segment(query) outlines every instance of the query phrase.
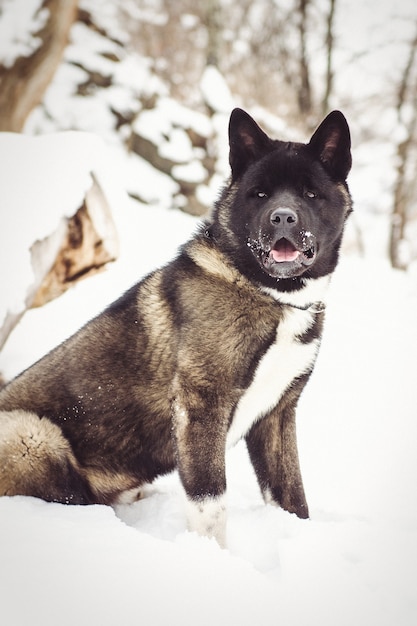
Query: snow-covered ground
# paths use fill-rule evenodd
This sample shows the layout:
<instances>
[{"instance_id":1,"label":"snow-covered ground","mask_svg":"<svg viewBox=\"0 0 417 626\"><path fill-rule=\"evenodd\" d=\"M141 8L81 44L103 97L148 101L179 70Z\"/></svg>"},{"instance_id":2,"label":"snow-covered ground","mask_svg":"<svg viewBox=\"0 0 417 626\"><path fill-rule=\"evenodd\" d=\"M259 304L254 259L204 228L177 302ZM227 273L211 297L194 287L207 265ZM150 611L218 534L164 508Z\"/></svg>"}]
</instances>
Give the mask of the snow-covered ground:
<instances>
[{"instance_id":1,"label":"snow-covered ground","mask_svg":"<svg viewBox=\"0 0 417 626\"><path fill-rule=\"evenodd\" d=\"M228 625L343 626L414 626L417 619L417 595L415 591L417 552L417 494L416 490L417 392L415 381L417 354L417 290L415 276L393 272L382 262L346 257L342 261L330 289L326 330L317 366L299 405L298 419L300 453L311 518L308 522L263 503L242 442L228 453L228 550L222 550L213 542L186 532L180 485L176 473L150 485L146 499L128 507L68 507L23 497L0 499L0 622L8 626L106 626L138 624ZM121 243L121 258L104 272L85 281L41 309L28 312L12 334L0 357L0 370L10 377L74 330L148 270L166 261L195 228L196 220L179 212L147 206L140 210L127 198L115 212Z\"/></svg>"}]
</instances>

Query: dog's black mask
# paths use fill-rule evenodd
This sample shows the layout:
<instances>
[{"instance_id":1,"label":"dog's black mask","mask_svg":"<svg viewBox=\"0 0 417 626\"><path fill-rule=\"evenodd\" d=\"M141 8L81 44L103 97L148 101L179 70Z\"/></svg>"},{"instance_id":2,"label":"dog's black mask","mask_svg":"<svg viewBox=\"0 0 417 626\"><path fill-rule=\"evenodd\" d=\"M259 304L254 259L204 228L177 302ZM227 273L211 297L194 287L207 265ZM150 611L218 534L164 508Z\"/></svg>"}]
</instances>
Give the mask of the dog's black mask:
<instances>
[{"instance_id":1,"label":"dog's black mask","mask_svg":"<svg viewBox=\"0 0 417 626\"><path fill-rule=\"evenodd\" d=\"M280 141L269 138L249 115L240 109L235 109L231 115L229 127L231 182L217 206L217 218L220 230L227 223L227 247L239 269L262 284L284 290L300 288L298 277L315 278L331 273L336 265L345 221L352 208L346 178L351 166L350 135L347 123L341 111L334 111L328 115L315 132L308 144ZM222 204L227 206L227 214L222 216Z\"/></svg>"}]
</instances>

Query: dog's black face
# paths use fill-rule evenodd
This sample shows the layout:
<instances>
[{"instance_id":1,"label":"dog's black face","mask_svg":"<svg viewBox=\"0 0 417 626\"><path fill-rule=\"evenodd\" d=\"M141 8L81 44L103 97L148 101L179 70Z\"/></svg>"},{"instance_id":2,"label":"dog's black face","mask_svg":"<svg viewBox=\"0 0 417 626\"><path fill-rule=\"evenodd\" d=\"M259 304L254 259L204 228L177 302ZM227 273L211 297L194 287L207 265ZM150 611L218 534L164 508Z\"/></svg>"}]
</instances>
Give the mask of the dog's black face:
<instances>
[{"instance_id":1,"label":"dog's black face","mask_svg":"<svg viewBox=\"0 0 417 626\"><path fill-rule=\"evenodd\" d=\"M247 245L262 269L271 277L282 279L303 275L308 270L312 273L315 264L325 260L335 243L340 241L346 216L346 190L334 183L317 160L312 159L305 146L289 145L284 144L249 168L242 180L244 184L239 190L236 199L242 208L241 217L246 233Z\"/></svg>"},{"instance_id":2,"label":"dog's black face","mask_svg":"<svg viewBox=\"0 0 417 626\"><path fill-rule=\"evenodd\" d=\"M228 228L239 246L234 248L234 260L241 270L262 284L284 290L299 288L297 277L315 278L329 274L336 266L345 220L352 208L346 180L351 164L349 128L341 112L334 111L323 121L308 144L271 140L244 111L237 109L232 113L229 130L232 179L229 189L230 198Z\"/></svg>"}]
</instances>

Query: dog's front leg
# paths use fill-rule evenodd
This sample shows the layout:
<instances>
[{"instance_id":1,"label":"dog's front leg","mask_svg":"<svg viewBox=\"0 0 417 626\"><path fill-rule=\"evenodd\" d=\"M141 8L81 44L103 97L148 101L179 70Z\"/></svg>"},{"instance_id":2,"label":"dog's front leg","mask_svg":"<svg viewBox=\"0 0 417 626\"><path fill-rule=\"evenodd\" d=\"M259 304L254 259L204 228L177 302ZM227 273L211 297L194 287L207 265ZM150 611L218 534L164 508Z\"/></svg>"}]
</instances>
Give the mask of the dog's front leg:
<instances>
[{"instance_id":1,"label":"dog's front leg","mask_svg":"<svg viewBox=\"0 0 417 626\"><path fill-rule=\"evenodd\" d=\"M272 502L301 518L308 518L309 514L303 486L299 463L296 435L295 410L294 406L287 406L283 408L279 406L254 425L246 436L246 441L250 457L262 492L266 502Z\"/></svg>"},{"instance_id":2,"label":"dog's front leg","mask_svg":"<svg viewBox=\"0 0 417 626\"><path fill-rule=\"evenodd\" d=\"M219 414L203 405L198 412L187 403L176 399L174 403L174 425L179 473L186 496L186 506L188 529L201 535L215 538L221 547L225 547L226 539L226 507L225 444L226 430L219 422Z\"/></svg>"}]
</instances>

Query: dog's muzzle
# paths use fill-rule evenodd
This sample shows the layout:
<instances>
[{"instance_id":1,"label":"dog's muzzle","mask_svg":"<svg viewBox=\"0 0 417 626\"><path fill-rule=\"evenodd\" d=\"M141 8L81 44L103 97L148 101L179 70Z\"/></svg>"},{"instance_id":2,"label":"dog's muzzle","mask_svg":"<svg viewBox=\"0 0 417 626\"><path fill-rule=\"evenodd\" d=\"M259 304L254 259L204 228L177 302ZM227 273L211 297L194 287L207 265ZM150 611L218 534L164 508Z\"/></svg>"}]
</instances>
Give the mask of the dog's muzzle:
<instances>
[{"instance_id":1,"label":"dog's muzzle","mask_svg":"<svg viewBox=\"0 0 417 626\"><path fill-rule=\"evenodd\" d=\"M271 214L266 232L262 232L257 240L248 239L248 245L254 254L263 269L271 276L279 279L300 276L314 263L317 252L317 243L313 233L299 228L299 222L296 212L289 208L277 208Z\"/></svg>"}]
</instances>

